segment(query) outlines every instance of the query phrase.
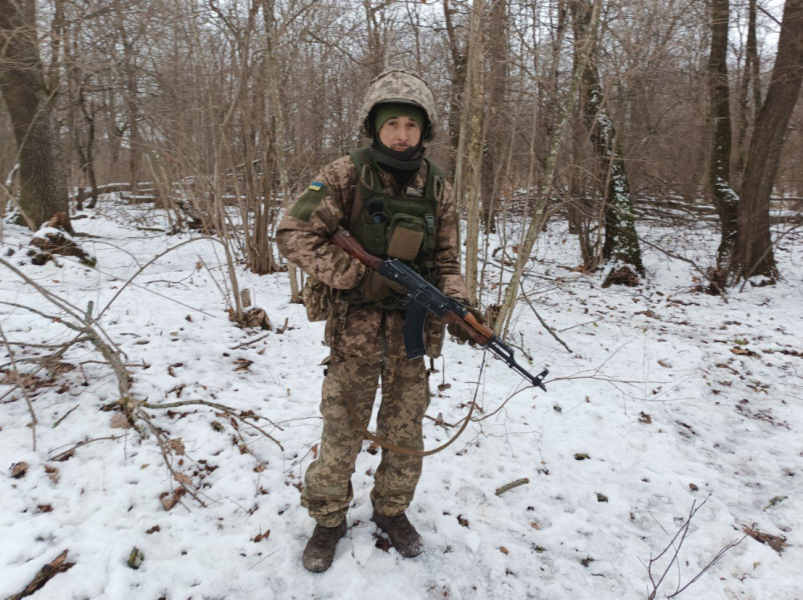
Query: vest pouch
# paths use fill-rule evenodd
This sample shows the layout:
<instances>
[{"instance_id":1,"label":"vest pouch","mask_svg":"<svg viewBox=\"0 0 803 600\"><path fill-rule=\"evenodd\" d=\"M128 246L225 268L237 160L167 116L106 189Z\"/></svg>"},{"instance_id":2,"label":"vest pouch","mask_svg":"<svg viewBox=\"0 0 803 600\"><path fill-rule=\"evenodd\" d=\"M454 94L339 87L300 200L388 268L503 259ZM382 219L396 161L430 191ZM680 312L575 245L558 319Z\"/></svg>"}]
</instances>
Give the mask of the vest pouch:
<instances>
[{"instance_id":1,"label":"vest pouch","mask_svg":"<svg viewBox=\"0 0 803 600\"><path fill-rule=\"evenodd\" d=\"M309 276L306 281L303 291L303 297L308 319L311 322L325 321L329 316L332 303L332 289L317 278Z\"/></svg>"},{"instance_id":2,"label":"vest pouch","mask_svg":"<svg viewBox=\"0 0 803 600\"><path fill-rule=\"evenodd\" d=\"M387 233L387 256L405 261L414 261L418 255L427 236L427 224L424 218L402 213L395 213L391 219Z\"/></svg>"},{"instance_id":3,"label":"vest pouch","mask_svg":"<svg viewBox=\"0 0 803 600\"><path fill-rule=\"evenodd\" d=\"M360 224L359 240L368 253L378 256L383 256L385 252L386 242L386 237L388 226L386 216L382 213L377 213L372 215L364 215Z\"/></svg>"}]
</instances>

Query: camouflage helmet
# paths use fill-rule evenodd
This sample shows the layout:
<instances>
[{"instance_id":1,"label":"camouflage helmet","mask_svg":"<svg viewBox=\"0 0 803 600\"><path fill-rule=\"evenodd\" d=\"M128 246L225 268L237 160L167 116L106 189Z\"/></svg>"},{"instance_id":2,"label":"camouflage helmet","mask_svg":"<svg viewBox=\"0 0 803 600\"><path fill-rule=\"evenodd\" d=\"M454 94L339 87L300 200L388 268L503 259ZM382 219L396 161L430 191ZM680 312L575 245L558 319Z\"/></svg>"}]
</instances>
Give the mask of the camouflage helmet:
<instances>
[{"instance_id":1,"label":"camouflage helmet","mask_svg":"<svg viewBox=\"0 0 803 600\"><path fill-rule=\"evenodd\" d=\"M431 90L427 84L420 76L409 70L400 68L389 68L372 80L366 92L359 116L359 129L361 134L366 137L371 137L368 119L372 108L381 102L408 102L416 104L423 108L429 121L429 126L424 133L424 141L431 141L435 138L437 116L434 97Z\"/></svg>"}]
</instances>

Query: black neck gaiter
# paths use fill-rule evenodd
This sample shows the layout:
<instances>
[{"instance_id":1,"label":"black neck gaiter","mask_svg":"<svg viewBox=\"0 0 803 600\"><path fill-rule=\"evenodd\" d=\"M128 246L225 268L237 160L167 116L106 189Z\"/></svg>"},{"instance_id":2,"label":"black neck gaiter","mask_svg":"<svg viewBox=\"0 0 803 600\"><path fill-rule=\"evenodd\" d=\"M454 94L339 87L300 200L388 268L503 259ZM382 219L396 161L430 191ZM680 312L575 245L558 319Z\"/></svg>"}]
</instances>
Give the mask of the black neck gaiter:
<instances>
[{"instance_id":1,"label":"black neck gaiter","mask_svg":"<svg viewBox=\"0 0 803 600\"><path fill-rule=\"evenodd\" d=\"M409 183L418 171L423 160L425 149L421 141L417 146L403 151L397 151L387 147L375 136L370 148L370 152L373 159L382 169L392 174L400 189Z\"/></svg>"}]
</instances>

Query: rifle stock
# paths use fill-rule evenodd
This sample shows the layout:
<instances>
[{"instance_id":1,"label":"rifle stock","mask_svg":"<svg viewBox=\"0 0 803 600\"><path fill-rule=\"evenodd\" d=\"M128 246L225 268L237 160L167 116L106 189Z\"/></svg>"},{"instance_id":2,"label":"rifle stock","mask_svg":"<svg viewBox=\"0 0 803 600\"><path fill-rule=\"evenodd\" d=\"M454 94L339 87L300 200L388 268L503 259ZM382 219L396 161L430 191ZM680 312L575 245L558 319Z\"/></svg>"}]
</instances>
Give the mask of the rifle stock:
<instances>
[{"instance_id":1,"label":"rifle stock","mask_svg":"<svg viewBox=\"0 0 803 600\"><path fill-rule=\"evenodd\" d=\"M383 262L381 258L374 256L367 252L364 248L348 231L339 226L336 231L330 238L331 242L336 246L342 249L354 258L355 258L368 267L378 271L379 265Z\"/></svg>"}]
</instances>

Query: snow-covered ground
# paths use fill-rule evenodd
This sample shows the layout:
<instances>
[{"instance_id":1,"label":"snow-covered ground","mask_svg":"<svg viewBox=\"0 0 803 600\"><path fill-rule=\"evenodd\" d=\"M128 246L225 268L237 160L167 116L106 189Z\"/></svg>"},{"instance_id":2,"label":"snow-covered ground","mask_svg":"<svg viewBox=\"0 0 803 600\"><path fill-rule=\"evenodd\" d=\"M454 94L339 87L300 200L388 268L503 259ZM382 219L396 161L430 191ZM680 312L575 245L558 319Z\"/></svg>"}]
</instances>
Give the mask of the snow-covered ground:
<instances>
[{"instance_id":1,"label":"snow-covered ground","mask_svg":"<svg viewBox=\"0 0 803 600\"><path fill-rule=\"evenodd\" d=\"M299 490L322 430L318 407L323 374L323 325L307 323L303 306L290 304L287 274L259 277L239 267L239 281L274 323L274 331L254 344L235 348L263 332L237 328L225 314L225 258L220 245L200 238L164 256L145 269L100 318L100 325L126 356L136 399L155 404L200 399L263 415L257 425L277 441L216 409L197 405L147 412L175 443L169 458L180 478L186 476L206 507L186 495L168 512L159 498L177 488L153 437L143 440L132 430L111 427L117 413L99 410L119 398L116 376L87 342L72 348L51 384L44 370L30 398L38 420L34 452L26 398L0 384L0 599L21 592L43 566L68 549L73 568L52 578L32 599L124 599L495 598L582 599L647 598L651 589L646 564L667 547L695 504L700 508L657 597L665 597L692 580L728 543L741 539L743 526L787 539L783 555L747 536L679 597L683 598L803 600L803 301L803 238L786 237L775 252L785 280L775 286L731 291L729 302L692 291L693 267L643 247L649 276L639 288L600 288L601 276L571 272L579 262L575 240L558 221L539 240L535 262L523 286L535 309L571 349L570 353L542 327L528 303L519 303L512 323L518 357L534 373L549 365L548 393L524 390L491 415L523 383L499 361L489 360L478 391L482 412L455 445L427 460L410 516L425 539L426 553L412 560L380 547L368 497L380 454L361 453L354 478L355 499L333 567L321 576L305 572L299 558L314 524L299 504ZM83 310L93 301L96 316L140 267L161 252L200 234L168 235L148 228L166 226L162 215L108 200L74 227L95 237L75 238L99 261L95 270L64 256L39 268L26 253L30 232L7 224L0 255L42 286ZM76 335L70 329L21 307L56 316L61 312L0 265L0 300L0 323L8 341L55 345ZM475 389L483 352L447 342L444 360L436 360L429 414L453 425L463 418ZM673 231L658 228L640 231L648 240L706 265L718 241L711 230ZM444 442L455 430L425 421L427 447ZM28 371L43 348L14 346L19 368ZM488 265L486 303L495 301L497 265ZM496 497L495 489L525 476L530 483ZM657 582L674 551L672 547L651 569ZM67 461L52 458L85 440L110 437L81 446ZM145 556L138 571L126 565L134 546ZM27 475L12 479L12 464L28 463Z\"/></svg>"}]
</instances>

